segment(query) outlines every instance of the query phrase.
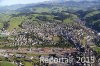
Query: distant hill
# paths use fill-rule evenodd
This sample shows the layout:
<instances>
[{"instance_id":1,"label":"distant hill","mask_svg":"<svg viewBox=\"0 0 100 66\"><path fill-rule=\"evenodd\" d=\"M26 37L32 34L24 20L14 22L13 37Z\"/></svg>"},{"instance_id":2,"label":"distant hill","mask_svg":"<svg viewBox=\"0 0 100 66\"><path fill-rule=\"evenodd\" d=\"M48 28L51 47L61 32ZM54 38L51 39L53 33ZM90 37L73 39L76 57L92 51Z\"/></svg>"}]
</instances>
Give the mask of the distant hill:
<instances>
[{"instance_id":1,"label":"distant hill","mask_svg":"<svg viewBox=\"0 0 100 66\"><path fill-rule=\"evenodd\" d=\"M3 12L7 13L6 12L8 13L11 12L9 13L14 12L19 12L17 13L22 12L52 12L57 11L72 10L82 10L95 9L99 9L100 7L100 1L98 0L94 0L96 1L92 0L91 1L89 0L83 0L85 1L81 0L76 1L78 0L51 0L49 1L48 1L36 4L22 4L14 5L10 6L0 7L0 12L1 12L5 13Z\"/></svg>"},{"instance_id":2,"label":"distant hill","mask_svg":"<svg viewBox=\"0 0 100 66\"><path fill-rule=\"evenodd\" d=\"M90 12L87 14L86 15L84 18L86 21L86 25L93 29L94 29L100 32L100 10L98 10Z\"/></svg>"},{"instance_id":3,"label":"distant hill","mask_svg":"<svg viewBox=\"0 0 100 66\"><path fill-rule=\"evenodd\" d=\"M92 1L88 0L76 0L78 1L74 0L50 0L52 1L48 1L36 4L22 4L14 5L10 6L0 7L0 13L4 14L5 15L4 13L6 13L8 17L9 14L11 19L12 19L12 23L11 21L12 24L16 19L16 23L17 21L19 22L17 26L16 24L17 28L18 26L21 22L19 21L24 21L20 19L22 18L25 19L30 18L35 19L35 17L40 16L41 18L41 13L43 18L45 17L42 15L46 14L46 16L50 17L48 18L46 19L52 18L55 16L51 17L51 16L53 13L57 13L59 16L55 18L58 19L60 18L61 20L61 17L58 17L62 15L58 13L64 13L62 12L68 13L75 16L79 16L77 17L83 20L86 20L86 25L93 28L94 29L98 31L100 31L98 28L99 28L100 20L98 17L99 15L100 17L99 11L100 13L100 0L90 0ZM70 22L71 20L71 16L69 19L65 19ZM2 18L0 19L3 19L4 16L5 19L4 15L3 18L1 15ZM6 22L9 22L10 18L9 20ZM94 19L97 18L99 19ZM19 19L21 20L18 20Z\"/></svg>"},{"instance_id":4,"label":"distant hill","mask_svg":"<svg viewBox=\"0 0 100 66\"><path fill-rule=\"evenodd\" d=\"M82 10L95 9L99 9L100 7L100 1L77 1L79 2L72 0L74 1L69 1L65 0L61 1L63 0L58 0L56 1L54 0L54 2L50 1L51 2L46 2L34 5L34 4L29 5L23 8L17 9L17 11L23 12L27 11L31 12L30 11L32 12L36 12L38 8L44 8L45 9L46 8L49 12L52 11L56 10L60 11L67 10L65 9L69 10L67 9L71 10L69 9L74 10ZM41 9L40 11L42 11ZM61 9L62 9L63 10L61 10ZM45 13L45 10L44 11Z\"/></svg>"}]
</instances>

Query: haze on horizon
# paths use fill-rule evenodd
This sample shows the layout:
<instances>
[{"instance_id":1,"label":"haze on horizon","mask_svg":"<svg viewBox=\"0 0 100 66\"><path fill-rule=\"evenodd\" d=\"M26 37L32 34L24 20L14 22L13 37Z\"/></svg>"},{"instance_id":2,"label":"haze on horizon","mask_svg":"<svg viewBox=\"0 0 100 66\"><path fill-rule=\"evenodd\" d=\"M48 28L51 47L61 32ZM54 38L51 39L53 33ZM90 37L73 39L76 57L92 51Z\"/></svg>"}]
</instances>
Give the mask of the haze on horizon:
<instances>
[{"instance_id":1,"label":"haze on horizon","mask_svg":"<svg viewBox=\"0 0 100 66\"><path fill-rule=\"evenodd\" d=\"M37 3L46 1L50 1L48 0L0 0L0 6L8 6L18 4L26 4L33 3Z\"/></svg>"},{"instance_id":2,"label":"haze on horizon","mask_svg":"<svg viewBox=\"0 0 100 66\"><path fill-rule=\"evenodd\" d=\"M0 6L7 6L19 4L24 4L37 3L47 1L61 1L59 2L66 1L95 1L93 0L0 0ZM98 0L94 0L96 1Z\"/></svg>"}]
</instances>

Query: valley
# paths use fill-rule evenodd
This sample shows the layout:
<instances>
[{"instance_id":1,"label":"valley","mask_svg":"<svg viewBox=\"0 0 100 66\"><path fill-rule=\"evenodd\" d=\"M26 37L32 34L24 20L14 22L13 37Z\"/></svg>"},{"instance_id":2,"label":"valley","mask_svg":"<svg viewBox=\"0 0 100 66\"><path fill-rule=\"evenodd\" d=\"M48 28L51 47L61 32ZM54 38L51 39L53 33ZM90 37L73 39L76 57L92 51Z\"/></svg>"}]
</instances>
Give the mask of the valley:
<instances>
[{"instance_id":1,"label":"valley","mask_svg":"<svg viewBox=\"0 0 100 66\"><path fill-rule=\"evenodd\" d=\"M35 4L28 4L16 5L10 6L0 7L0 66L59 66L57 65L64 66L99 66L100 64L99 60L100 56L100 2L99 0L95 1L78 1L80 2L74 1L68 1L64 0L66 1L59 1L52 3L53 1L49 1L41 3ZM41 57L48 58L48 59L53 57L56 58L69 58L69 57L73 58L73 61L69 63L47 63L41 62L40 64L40 59ZM85 60L82 61L81 59L79 63L76 62L79 60L77 57L83 58L84 56Z\"/></svg>"}]
</instances>

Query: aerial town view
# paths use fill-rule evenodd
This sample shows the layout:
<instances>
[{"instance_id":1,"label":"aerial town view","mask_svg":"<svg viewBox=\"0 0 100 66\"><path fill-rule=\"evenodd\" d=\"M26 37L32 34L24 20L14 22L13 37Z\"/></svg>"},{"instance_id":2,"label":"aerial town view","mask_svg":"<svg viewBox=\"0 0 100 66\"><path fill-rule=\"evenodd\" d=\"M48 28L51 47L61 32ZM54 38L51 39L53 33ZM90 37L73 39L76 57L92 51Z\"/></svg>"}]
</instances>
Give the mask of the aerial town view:
<instances>
[{"instance_id":1,"label":"aerial town view","mask_svg":"<svg viewBox=\"0 0 100 66\"><path fill-rule=\"evenodd\" d=\"M0 0L0 66L100 66L100 0L35 0Z\"/></svg>"}]
</instances>

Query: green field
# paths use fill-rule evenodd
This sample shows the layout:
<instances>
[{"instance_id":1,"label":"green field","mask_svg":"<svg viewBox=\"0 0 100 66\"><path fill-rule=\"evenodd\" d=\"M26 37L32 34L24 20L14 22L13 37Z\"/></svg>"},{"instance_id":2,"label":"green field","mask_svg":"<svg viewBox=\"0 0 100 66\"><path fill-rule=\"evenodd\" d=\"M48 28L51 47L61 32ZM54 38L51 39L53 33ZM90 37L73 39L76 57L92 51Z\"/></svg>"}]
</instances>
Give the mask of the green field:
<instances>
[{"instance_id":1,"label":"green field","mask_svg":"<svg viewBox=\"0 0 100 66\"><path fill-rule=\"evenodd\" d=\"M32 63L26 62L25 61L25 66L33 66Z\"/></svg>"},{"instance_id":2,"label":"green field","mask_svg":"<svg viewBox=\"0 0 100 66\"><path fill-rule=\"evenodd\" d=\"M0 62L0 66L17 66L13 64L8 62Z\"/></svg>"},{"instance_id":3,"label":"green field","mask_svg":"<svg viewBox=\"0 0 100 66\"><path fill-rule=\"evenodd\" d=\"M98 53L100 53L100 47L94 47L93 49Z\"/></svg>"},{"instance_id":4,"label":"green field","mask_svg":"<svg viewBox=\"0 0 100 66\"><path fill-rule=\"evenodd\" d=\"M14 19L13 17L9 23L10 26L8 28L9 31L11 31L15 28L19 28L19 26L23 21L25 18L26 17L14 17Z\"/></svg>"}]
</instances>

